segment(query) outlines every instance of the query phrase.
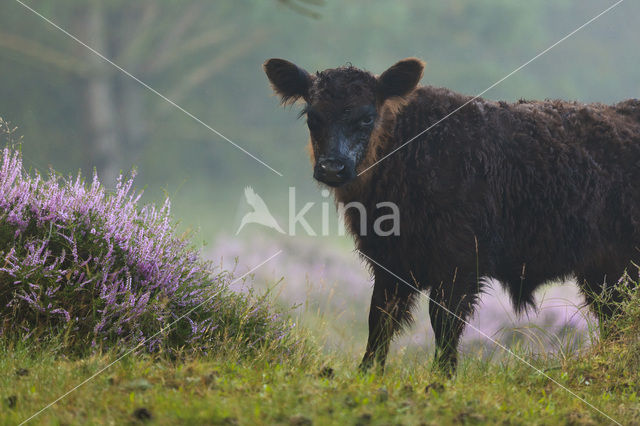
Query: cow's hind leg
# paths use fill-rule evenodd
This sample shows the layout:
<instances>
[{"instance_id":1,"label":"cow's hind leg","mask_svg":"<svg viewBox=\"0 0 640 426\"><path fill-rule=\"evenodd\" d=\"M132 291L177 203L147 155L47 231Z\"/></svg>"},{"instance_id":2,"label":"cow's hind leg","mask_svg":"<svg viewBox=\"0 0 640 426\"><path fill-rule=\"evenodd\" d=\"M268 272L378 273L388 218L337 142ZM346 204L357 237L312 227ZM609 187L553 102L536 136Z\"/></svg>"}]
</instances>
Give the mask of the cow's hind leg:
<instances>
[{"instance_id":1,"label":"cow's hind leg","mask_svg":"<svg viewBox=\"0 0 640 426\"><path fill-rule=\"evenodd\" d=\"M460 338L468 319L472 314L480 289L480 285L475 279L471 279L464 284L449 283L440 285L432 289L430 293L429 315L435 336L436 350L434 363L436 367L448 374L454 374L457 364L457 349Z\"/></svg>"},{"instance_id":2,"label":"cow's hind leg","mask_svg":"<svg viewBox=\"0 0 640 426\"><path fill-rule=\"evenodd\" d=\"M366 350L360 366L360 371L366 371L376 363L382 372L391 341L396 332L411 321L411 311L415 303L418 293L413 289L383 270L376 270L374 286L369 315L369 335Z\"/></svg>"},{"instance_id":3,"label":"cow's hind leg","mask_svg":"<svg viewBox=\"0 0 640 426\"><path fill-rule=\"evenodd\" d=\"M586 301L598 319L601 327L601 332L607 332L607 326L608 320L618 312L619 305L622 300L623 296L620 290L617 286L619 280L624 272L624 266L616 267L609 266L608 268L590 268L576 274L579 287L584 296Z\"/></svg>"}]
</instances>

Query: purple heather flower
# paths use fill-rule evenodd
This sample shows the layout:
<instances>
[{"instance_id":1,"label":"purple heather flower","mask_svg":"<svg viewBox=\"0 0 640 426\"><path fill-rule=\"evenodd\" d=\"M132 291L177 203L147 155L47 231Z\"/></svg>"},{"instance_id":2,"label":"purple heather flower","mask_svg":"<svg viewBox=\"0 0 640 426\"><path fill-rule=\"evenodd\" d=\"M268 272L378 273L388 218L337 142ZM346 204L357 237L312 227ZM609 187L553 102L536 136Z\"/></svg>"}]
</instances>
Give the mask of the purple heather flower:
<instances>
[{"instance_id":1,"label":"purple heather flower","mask_svg":"<svg viewBox=\"0 0 640 426\"><path fill-rule=\"evenodd\" d=\"M134 172L130 178L119 177L115 191L110 193L103 188L95 174L88 186L79 175L74 178L60 178L52 171L46 179L37 173L32 177L23 170L20 155L6 148L2 152L0 171L0 226L3 234L16 237L3 240L0 249L0 306L11 307L0 311L0 334L7 334L7 325L23 327L31 332L43 324L64 326L69 322L93 333L86 338L95 346L97 342L119 342L138 344L202 302L211 294L225 287L231 278L227 273L213 276L210 264L200 260L199 252L191 247L189 242L176 236L170 215L170 204L168 198L159 209L154 205L137 206L142 193L133 191ZM217 326L211 324L215 299L185 317L191 333L186 340L205 338L204 330L213 331ZM159 336L145 343L147 348L156 350L161 341Z\"/></svg>"}]
</instances>

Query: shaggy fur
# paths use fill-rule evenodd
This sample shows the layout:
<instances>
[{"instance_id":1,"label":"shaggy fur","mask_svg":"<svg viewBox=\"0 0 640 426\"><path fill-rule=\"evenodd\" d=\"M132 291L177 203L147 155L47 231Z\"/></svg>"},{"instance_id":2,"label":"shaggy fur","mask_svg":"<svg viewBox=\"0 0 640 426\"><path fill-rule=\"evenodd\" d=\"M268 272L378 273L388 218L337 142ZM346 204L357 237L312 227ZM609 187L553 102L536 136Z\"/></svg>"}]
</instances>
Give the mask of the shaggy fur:
<instances>
[{"instance_id":1,"label":"shaggy fur","mask_svg":"<svg viewBox=\"0 0 640 426\"><path fill-rule=\"evenodd\" d=\"M609 292L608 300L597 297L640 258L640 100L630 100L613 105L571 103L562 101L521 101L513 104L477 99L356 179L334 189L336 202L361 201L367 208L367 236L360 235L360 218L355 209L346 210L347 223L360 251L422 290L430 290L430 314L437 345L436 361L446 369L455 370L458 341L466 319L470 317L486 277L498 279L511 296L516 312L534 306L533 291L547 281L575 276L587 300L602 318L611 315L617 294ZM378 119L358 168L360 172L470 99L449 90L427 86L415 89L401 102L380 96L374 75L346 66L314 75L308 93L303 96L309 105L328 103L336 110L376 97ZM362 367L368 367L376 360L383 366L391 337L407 322L418 293L372 263L375 282L369 321L370 335ZM401 215L400 236L375 236L372 226L380 212L375 204L390 200L398 205Z\"/></svg>"}]
</instances>

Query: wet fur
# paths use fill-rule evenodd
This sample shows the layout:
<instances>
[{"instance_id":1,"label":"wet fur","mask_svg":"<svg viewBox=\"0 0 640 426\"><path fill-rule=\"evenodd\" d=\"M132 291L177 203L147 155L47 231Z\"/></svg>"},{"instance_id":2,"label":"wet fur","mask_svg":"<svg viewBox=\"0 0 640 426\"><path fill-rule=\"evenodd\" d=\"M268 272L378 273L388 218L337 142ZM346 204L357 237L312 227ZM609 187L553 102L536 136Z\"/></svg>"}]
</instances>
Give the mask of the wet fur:
<instances>
[{"instance_id":1,"label":"wet fur","mask_svg":"<svg viewBox=\"0 0 640 426\"><path fill-rule=\"evenodd\" d=\"M358 236L359 216L352 210L347 218L359 250L384 265L394 265L409 281L413 275L422 289L427 289L452 280L457 271L472 275L475 282L481 277L497 278L511 294L516 311L533 305L533 291L544 282L576 274L580 278L594 275L591 270L600 270L610 283L618 279L631 260L638 260L640 233L640 101L630 100L613 106L571 103L561 101L498 103L478 99L371 169L354 182L335 190L336 199L341 202L359 201L367 205L369 232L375 219L375 203L393 200L401 210L401 237ZM415 91L399 111L387 115L370 145L367 160L360 166L361 171L465 102L468 98L445 89L423 87Z\"/></svg>"},{"instance_id":2,"label":"wet fur","mask_svg":"<svg viewBox=\"0 0 640 426\"><path fill-rule=\"evenodd\" d=\"M497 279L508 292L517 313L534 306L534 291L546 282L575 276L587 300L601 319L611 315L619 295L614 294L603 304L600 294L617 281L627 268L640 261L640 102L634 99L612 106L569 103L562 101L499 103L478 99L360 176L357 180L334 191L337 202L359 201L367 207L367 236L359 236L360 218L355 210L347 211L346 223L383 289L383 295L373 296L371 310L380 309L390 318L385 337L370 337L362 366L367 369L375 359L383 367L391 336L412 320L411 311L417 298L416 293L367 259L371 258L422 290L430 290L430 315L437 343L436 364L448 372L456 369L457 347L464 323L472 314L488 277ZM363 170L470 99L442 88L424 87L415 91L397 113L387 111L359 169ZM398 205L401 215L401 236L376 237L371 228L377 216L376 203L390 200ZM382 320L370 318L370 330L375 331Z\"/></svg>"}]
</instances>

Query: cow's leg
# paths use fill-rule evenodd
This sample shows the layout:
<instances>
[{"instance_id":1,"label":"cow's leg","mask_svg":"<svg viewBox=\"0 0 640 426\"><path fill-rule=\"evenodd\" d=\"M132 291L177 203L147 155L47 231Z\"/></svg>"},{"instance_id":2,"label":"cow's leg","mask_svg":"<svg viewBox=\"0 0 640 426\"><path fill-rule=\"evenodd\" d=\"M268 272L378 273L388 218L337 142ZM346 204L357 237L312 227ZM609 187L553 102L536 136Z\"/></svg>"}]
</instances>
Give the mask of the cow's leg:
<instances>
[{"instance_id":1,"label":"cow's leg","mask_svg":"<svg viewBox=\"0 0 640 426\"><path fill-rule=\"evenodd\" d=\"M383 370L391 340L396 332L411 321L411 310L415 303L417 292L385 271L375 270L375 280L369 315L369 335L366 350L360 366L360 371L367 371L375 362L381 370Z\"/></svg>"},{"instance_id":2,"label":"cow's leg","mask_svg":"<svg viewBox=\"0 0 640 426\"><path fill-rule=\"evenodd\" d=\"M435 366L448 374L454 374L457 364L457 347L466 322L472 313L480 290L480 285L475 278L471 278L465 282L444 284L433 287L430 293L429 315L435 336L436 349L435 356Z\"/></svg>"},{"instance_id":3,"label":"cow's leg","mask_svg":"<svg viewBox=\"0 0 640 426\"><path fill-rule=\"evenodd\" d=\"M607 332L606 325L608 321L617 311L618 306L622 299L622 295L616 286L624 271L624 267L610 267L608 268L591 268L581 272L577 273L578 284L588 304L598 319L600 326L602 332Z\"/></svg>"}]
</instances>

